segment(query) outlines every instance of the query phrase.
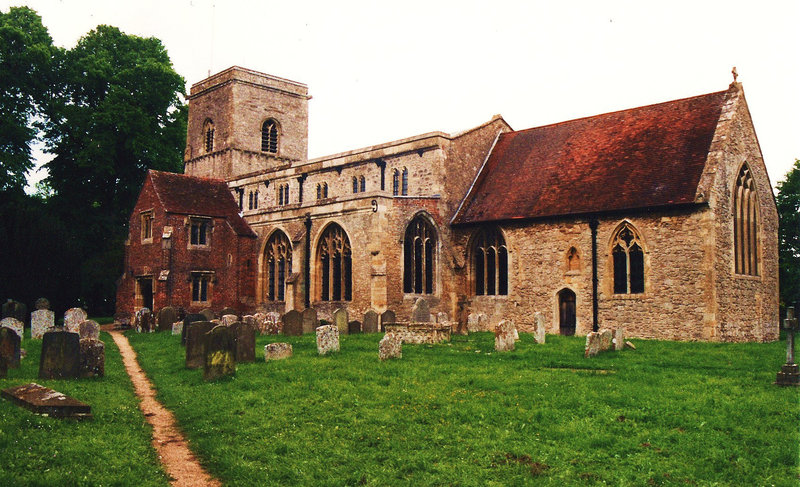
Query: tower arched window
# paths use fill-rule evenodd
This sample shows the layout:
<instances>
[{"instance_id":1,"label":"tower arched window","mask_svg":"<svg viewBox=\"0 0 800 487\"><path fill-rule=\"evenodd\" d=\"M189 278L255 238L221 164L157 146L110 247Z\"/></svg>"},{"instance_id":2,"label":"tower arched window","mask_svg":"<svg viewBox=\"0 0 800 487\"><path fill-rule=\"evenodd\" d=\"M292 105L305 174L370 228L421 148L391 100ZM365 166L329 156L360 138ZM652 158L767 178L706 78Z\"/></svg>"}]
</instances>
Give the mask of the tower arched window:
<instances>
[{"instance_id":1,"label":"tower arched window","mask_svg":"<svg viewBox=\"0 0 800 487\"><path fill-rule=\"evenodd\" d=\"M353 194L358 193L358 181L357 177L353 176L352 180L352 184Z\"/></svg>"},{"instance_id":2,"label":"tower arched window","mask_svg":"<svg viewBox=\"0 0 800 487\"><path fill-rule=\"evenodd\" d=\"M434 294L437 239L436 229L423 216L417 216L411 222L406 229L404 241L404 293L429 294Z\"/></svg>"},{"instance_id":3,"label":"tower arched window","mask_svg":"<svg viewBox=\"0 0 800 487\"><path fill-rule=\"evenodd\" d=\"M248 209L251 210L253 209L253 196L254 196L252 191L248 192Z\"/></svg>"},{"instance_id":4,"label":"tower arched window","mask_svg":"<svg viewBox=\"0 0 800 487\"><path fill-rule=\"evenodd\" d=\"M317 199L321 199L322 197L322 187L321 183L318 183L316 188L317 192Z\"/></svg>"},{"instance_id":5,"label":"tower arched window","mask_svg":"<svg viewBox=\"0 0 800 487\"><path fill-rule=\"evenodd\" d=\"M322 192L323 198L328 198L328 186L326 182L323 182L322 185Z\"/></svg>"},{"instance_id":6,"label":"tower arched window","mask_svg":"<svg viewBox=\"0 0 800 487\"><path fill-rule=\"evenodd\" d=\"M399 195L400 187L400 175L399 171L396 169L394 170L393 171L393 179L392 194L395 196Z\"/></svg>"},{"instance_id":7,"label":"tower arched window","mask_svg":"<svg viewBox=\"0 0 800 487\"><path fill-rule=\"evenodd\" d=\"M757 194L754 180L750 168L745 163L738 173L733 197L735 273L755 276L759 274L758 250L758 224L759 216Z\"/></svg>"},{"instance_id":8,"label":"tower arched window","mask_svg":"<svg viewBox=\"0 0 800 487\"><path fill-rule=\"evenodd\" d=\"M497 228L481 229L473 239L473 243L471 248L473 268L474 291L475 295L508 295L508 252L503 235Z\"/></svg>"},{"instance_id":9,"label":"tower arched window","mask_svg":"<svg viewBox=\"0 0 800 487\"><path fill-rule=\"evenodd\" d=\"M613 269L613 287L614 294L636 294L643 293L645 289L644 268L644 253L641 239L636 230L629 222L625 222L619 228L612 239L611 250Z\"/></svg>"},{"instance_id":10,"label":"tower arched window","mask_svg":"<svg viewBox=\"0 0 800 487\"><path fill-rule=\"evenodd\" d=\"M263 261L265 266L263 292L265 301L285 301L285 283L287 278L291 273L292 250L290 242L286 234L277 229L269 238L264 249L264 256Z\"/></svg>"},{"instance_id":11,"label":"tower arched window","mask_svg":"<svg viewBox=\"0 0 800 487\"><path fill-rule=\"evenodd\" d=\"M365 176L361 175L359 180L360 182L360 192L365 192L366 189Z\"/></svg>"},{"instance_id":12,"label":"tower arched window","mask_svg":"<svg viewBox=\"0 0 800 487\"><path fill-rule=\"evenodd\" d=\"M274 154L278 153L278 140L279 134L277 122L273 119L268 119L262 124L261 137L261 148L262 152Z\"/></svg>"},{"instance_id":13,"label":"tower arched window","mask_svg":"<svg viewBox=\"0 0 800 487\"><path fill-rule=\"evenodd\" d=\"M214 139L215 133L214 124L212 120L206 119L203 125L203 145L206 153L212 152L214 148Z\"/></svg>"},{"instance_id":14,"label":"tower arched window","mask_svg":"<svg viewBox=\"0 0 800 487\"><path fill-rule=\"evenodd\" d=\"M402 181L401 194L405 196L406 195L408 194L408 170L407 168L403 168L402 173Z\"/></svg>"},{"instance_id":15,"label":"tower arched window","mask_svg":"<svg viewBox=\"0 0 800 487\"><path fill-rule=\"evenodd\" d=\"M352 253L349 239L343 229L338 224L331 224L324 231L320 238L317 253L317 268L318 296L321 301L352 301Z\"/></svg>"}]
</instances>

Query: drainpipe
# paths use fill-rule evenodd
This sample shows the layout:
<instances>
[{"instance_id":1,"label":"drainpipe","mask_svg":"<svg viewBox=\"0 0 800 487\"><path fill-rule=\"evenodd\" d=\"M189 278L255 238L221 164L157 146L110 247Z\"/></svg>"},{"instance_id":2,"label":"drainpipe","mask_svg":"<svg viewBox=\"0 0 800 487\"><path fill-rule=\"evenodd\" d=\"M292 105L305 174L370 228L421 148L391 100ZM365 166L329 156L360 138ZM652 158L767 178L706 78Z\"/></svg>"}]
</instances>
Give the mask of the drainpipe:
<instances>
[{"instance_id":1,"label":"drainpipe","mask_svg":"<svg viewBox=\"0 0 800 487\"><path fill-rule=\"evenodd\" d=\"M599 329L598 320L598 285L597 262L597 231L599 223L598 219L592 219L589 223L591 232L592 246L592 310L593 314L592 329L596 333Z\"/></svg>"},{"instance_id":2,"label":"drainpipe","mask_svg":"<svg viewBox=\"0 0 800 487\"><path fill-rule=\"evenodd\" d=\"M310 270L311 248L311 227L312 225L310 213L306 215L305 222L305 247L306 249L304 263L304 278L305 308L310 308Z\"/></svg>"}]
</instances>

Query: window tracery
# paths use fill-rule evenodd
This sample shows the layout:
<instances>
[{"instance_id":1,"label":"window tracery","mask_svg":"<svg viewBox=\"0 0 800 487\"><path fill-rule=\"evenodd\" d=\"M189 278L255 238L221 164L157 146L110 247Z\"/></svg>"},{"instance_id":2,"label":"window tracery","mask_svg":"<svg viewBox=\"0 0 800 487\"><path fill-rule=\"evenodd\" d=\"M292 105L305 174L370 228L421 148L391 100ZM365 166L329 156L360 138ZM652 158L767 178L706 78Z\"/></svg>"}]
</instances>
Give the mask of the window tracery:
<instances>
[{"instance_id":1,"label":"window tracery","mask_svg":"<svg viewBox=\"0 0 800 487\"><path fill-rule=\"evenodd\" d=\"M433 294L434 290L437 237L435 228L423 216L417 216L411 221L406 230L404 242L404 293Z\"/></svg>"},{"instance_id":2,"label":"window tracery","mask_svg":"<svg viewBox=\"0 0 800 487\"><path fill-rule=\"evenodd\" d=\"M319 297L321 301L352 301L352 252L349 239L343 229L335 223L326 228L320 238L317 254L318 281Z\"/></svg>"},{"instance_id":3,"label":"window tracery","mask_svg":"<svg viewBox=\"0 0 800 487\"><path fill-rule=\"evenodd\" d=\"M744 163L737 177L733 201L734 223L734 238L735 272L739 274L755 276L759 274L758 251L758 204L755 183L749 167Z\"/></svg>"},{"instance_id":4,"label":"window tracery","mask_svg":"<svg viewBox=\"0 0 800 487\"><path fill-rule=\"evenodd\" d=\"M479 230L474 239L472 246L474 290L475 295L508 295L508 251L502 233L496 228Z\"/></svg>"},{"instance_id":5,"label":"window tracery","mask_svg":"<svg viewBox=\"0 0 800 487\"><path fill-rule=\"evenodd\" d=\"M629 222L625 222L617 231L612 240L613 286L613 294L637 294L644 293L645 288L644 269L644 252L640 237L633 226Z\"/></svg>"}]
</instances>

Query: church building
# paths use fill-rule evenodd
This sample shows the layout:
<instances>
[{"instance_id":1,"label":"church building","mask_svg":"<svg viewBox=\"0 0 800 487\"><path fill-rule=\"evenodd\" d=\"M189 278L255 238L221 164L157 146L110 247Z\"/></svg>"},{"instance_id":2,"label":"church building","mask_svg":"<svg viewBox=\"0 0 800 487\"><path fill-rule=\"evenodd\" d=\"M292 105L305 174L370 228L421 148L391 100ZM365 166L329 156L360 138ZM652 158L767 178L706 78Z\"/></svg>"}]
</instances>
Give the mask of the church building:
<instances>
[{"instance_id":1,"label":"church building","mask_svg":"<svg viewBox=\"0 0 800 487\"><path fill-rule=\"evenodd\" d=\"M415 300L425 298L433 313L445 311L454 321L465 322L470 313L486 313L488 330L503 319L511 319L521 331L532 331L535 312L544 314L548 334L585 334L597 327L624 327L628 336L674 340L765 341L778 339L778 217L774 197L740 82L723 91L518 131L499 116L461 133L434 132L308 160L308 87L303 84L235 66L193 85L189 97L189 118L184 175L150 171L129 222L124 273L118 284L117 311L130 314L140 307L180 306L189 311L230 307L241 313L316 309L320 318L330 319L334 310L345 307L352 317L392 309L400 321L408 320Z\"/></svg>"}]
</instances>

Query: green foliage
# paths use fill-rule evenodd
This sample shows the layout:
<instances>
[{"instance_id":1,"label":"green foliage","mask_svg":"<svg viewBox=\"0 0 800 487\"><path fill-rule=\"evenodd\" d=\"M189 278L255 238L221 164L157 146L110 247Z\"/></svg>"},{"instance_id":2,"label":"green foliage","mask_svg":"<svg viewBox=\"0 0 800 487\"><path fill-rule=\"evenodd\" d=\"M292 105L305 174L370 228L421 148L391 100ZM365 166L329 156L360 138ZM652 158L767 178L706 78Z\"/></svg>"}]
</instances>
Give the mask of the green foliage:
<instances>
[{"instance_id":1,"label":"green foliage","mask_svg":"<svg viewBox=\"0 0 800 487\"><path fill-rule=\"evenodd\" d=\"M34 414L4 399L0 399L0 472L0 485L8 486L109 485L166 486L169 482L159 463L155 452L151 446L151 429L143 417L117 348L109 336L103 332L101 336L106 348L105 378L73 380L41 380L37 378L41 340L24 339L21 346L27 350L27 357L22 360L20 368L8 370L8 379L0 379L0 389L35 382L67 394L92 406L93 419L84 421L57 419Z\"/></svg>"},{"instance_id":2,"label":"green foliage","mask_svg":"<svg viewBox=\"0 0 800 487\"><path fill-rule=\"evenodd\" d=\"M0 12L0 115L0 190L21 189L25 186L27 172L33 167L30 144L35 140L38 131L34 124L39 108L48 96L53 56L56 52L46 28L42 25L41 18L32 10L26 7L11 7L7 13Z\"/></svg>"},{"instance_id":3,"label":"green foliage","mask_svg":"<svg viewBox=\"0 0 800 487\"><path fill-rule=\"evenodd\" d=\"M341 337L342 352L318 357L313 335L258 337L256 363L238 364L236 376L207 384L198 370L185 370L179 338L168 334L128 334L163 403L174 412L203 463L226 485L449 485L477 486L534 485L797 485L800 408L797 391L772 385L785 355L781 342L760 344L683 343L635 340L638 351L611 352L592 359L583 359L583 337L548 336L546 345L536 345L530 335L522 334L516 352L494 353L492 333L477 333L438 345L403 345L403 359L379 362L376 349L381 335L350 335ZM294 347L293 358L265 363L261 352L266 342L289 341Z\"/></svg>"},{"instance_id":4,"label":"green foliage","mask_svg":"<svg viewBox=\"0 0 800 487\"><path fill-rule=\"evenodd\" d=\"M776 196L776 203L780 219L779 234L780 291L781 302L784 306L793 304L800 300L800 159L796 159L792 170L788 172L784 180L778 183L778 192Z\"/></svg>"}]
</instances>

